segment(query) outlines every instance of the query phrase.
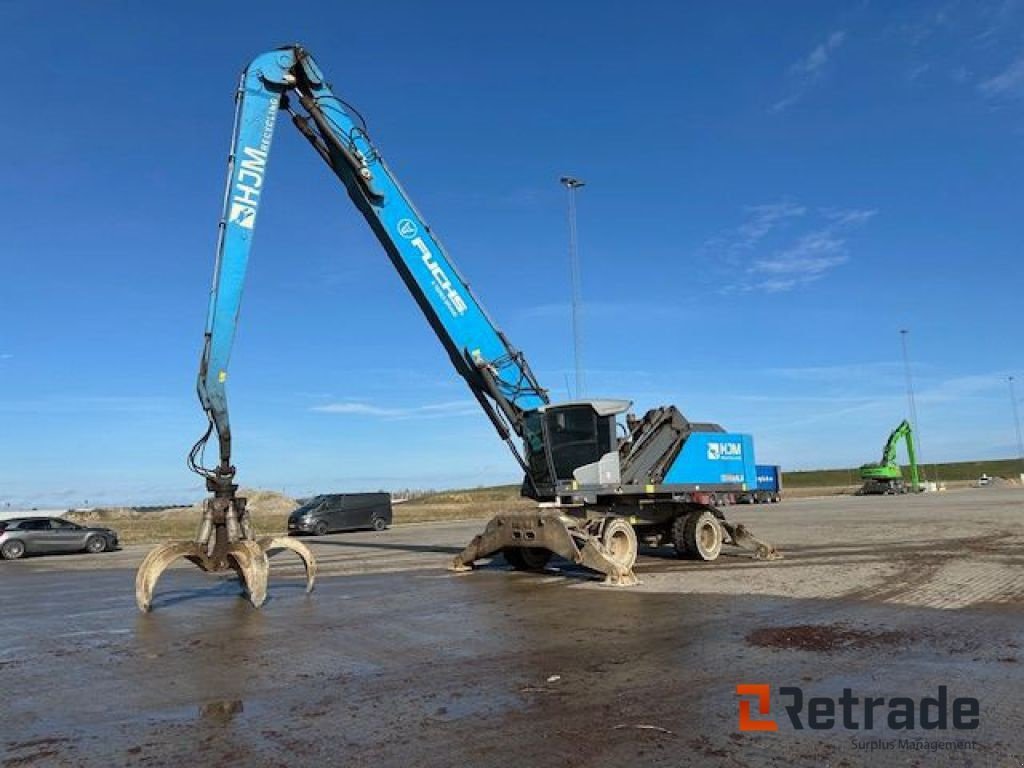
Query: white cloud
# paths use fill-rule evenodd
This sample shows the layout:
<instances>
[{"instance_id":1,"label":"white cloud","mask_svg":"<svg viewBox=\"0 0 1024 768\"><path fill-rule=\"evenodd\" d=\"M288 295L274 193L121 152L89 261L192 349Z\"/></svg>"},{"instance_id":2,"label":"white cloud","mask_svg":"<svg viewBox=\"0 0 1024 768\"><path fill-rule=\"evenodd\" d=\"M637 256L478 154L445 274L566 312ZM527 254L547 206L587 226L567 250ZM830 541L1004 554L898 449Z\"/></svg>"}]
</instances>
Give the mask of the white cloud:
<instances>
[{"instance_id":1,"label":"white cloud","mask_svg":"<svg viewBox=\"0 0 1024 768\"><path fill-rule=\"evenodd\" d=\"M823 77L826 67L833 58L835 53L844 42L847 34L843 29L830 34L826 40L814 47L807 55L791 65L788 72L789 88L789 94L771 105L770 111L777 113L784 111L797 102Z\"/></svg>"},{"instance_id":2,"label":"white cloud","mask_svg":"<svg viewBox=\"0 0 1024 768\"><path fill-rule=\"evenodd\" d=\"M1024 53L1013 61L1000 73L979 83L978 88L984 96L991 98L1017 98L1024 97Z\"/></svg>"},{"instance_id":3,"label":"white cloud","mask_svg":"<svg viewBox=\"0 0 1024 768\"><path fill-rule=\"evenodd\" d=\"M901 363L880 361L881 362L869 362L865 361L845 364L770 368L765 370L765 374L792 380L809 382L817 386L824 384L844 384L855 381L857 388L863 388L865 382L877 384L881 381L888 383L898 383L902 381L903 367Z\"/></svg>"},{"instance_id":4,"label":"white cloud","mask_svg":"<svg viewBox=\"0 0 1024 768\"><path fill-rule=\"evenodd\" d=\"M747 207L748 220L741 225L737 231L740 236L736 244L743 248L751 248L770 232L783 224L789 219L802 217L806 212L806 208L788 201Z\"/></svg>"},{"instance_id":5,"label":"white cloud","mask_svg":"<svg viewBox=\"0 0 1024 768\"><path fill-rule=\"evenodd\" d=\"M53 395L30 400L18 400L0 401L0 412L17 413L52 413L69 414L92 413L151 413L168 411L178 407L182 404L181 400L157 396L83 396Z\"/></svg>"},{"instance_id":6,"label":"white cloud","mask_svg":"<svg viewBox=\"0 0 1024 768\"><path fill-rule=\"evenodd\" d=\"M953 0L936 9L929 9L924 13L916 18L898 27L897 31L909 41L911 46L917 47L932 37L938 32L951 26L953 12L957 4L957 0Z\"/></svg>"},{"instance_id":7,"label":"white cloud","mask_svg":"<svg viewBox=\"0 0 1024 768\"><path fill-rule=\"evenodd\" d=\"M316 406L310 409L315 412L346 415L363 416L391 419L416 419L471 415L479 413L479 405L472 400L461 400L405 407L383 407L359 401L344 401Z\"/></svg>"},{"instance_id":8,"label":"white cloud","mask_svg":"<svg viewBox=\"0 0 1024 768\"><path fill-rule=\"evenodd\" d=\"M632 319L641 314L649 317L672 318L689 315L691 311L674 301L661 305L656 305L649 302L626 302L584 301L580 306L584 318L592 318L604 322L614 319ZM542 320L546 322L553 320L566 320L571 316L571 302L553 302L526 307L519 312L518 317L523 320L530 321Z\"/></svg>"},{"instance_id":9,"label":"white cloud","mask_svg":"<svg viewBox=\"0 0 1024 768\"><path fill-rule=\"evenodd\" d=\"M701 255L732 265L739 262L765 238L805 215L808 210L803 206L786 199L778 202L749 206L744 209L745 218L740 225L708 239L701 248Z\"/></svg>"},{"instance_id":10,"label":"white cloud","mask_svg":"<svg viewBox=\"0 0 1024 768\"><path fill-rule=\"evenodd\" d=\"M907 83L913 84L931 70L931 64L927 63L923 63L912 66L906 70L904 77Z\"/></svg>"},{"instance_id":11,"label":"white cloud","mask_svg":"<svg viewBox=\"0 0 1024 768\"><path fill-rule=\"evenodd\" d=\"M825 41L814 48L808 56L794 64L791 69L793 73L817 77L822 69L828 62L831 55L841 45L845 38L845 31L838 31L831 34Z\"/></svg>"},{"instance_id":12,"label":"white cloud","mask_svg":"<svg viewBox=\"0 0 1024 768\"><path fill-rule=\"evenodd\" d=\"M816 280L829 270L846 262L849 258L846 246L847 239L845 233L869 220L876 212L872 210L843 210L826 212L825 216L830 221L825 226L800 236L793 245L779 251L769 257L756 260L749 270L751 274L761 274L769 277L757 286L770 292L787 290L800 284Z\"/></svg>"},{"instance_id":13,"label":"white cloud","mask_svg":"<svg viewBox=\"0 0 1024 768\"><path fill-rule=\"evenodd\" d=\"M702 254L716 257L726 264L734 278L723 291L728 292L757 290L770 293L784 292L813 281L849 260L847 242L850 233L871 219L877 211L865 209L819 209L811 215L806 207L790 201L747 207L745 220L733 230L708 240L702 248ZM813 219L813 227L790 237L789 242L782 238L784 225L810 224ZM757 255L757 251L770 241L778 243L770 253Z\"/></svg>"}]
</instances>

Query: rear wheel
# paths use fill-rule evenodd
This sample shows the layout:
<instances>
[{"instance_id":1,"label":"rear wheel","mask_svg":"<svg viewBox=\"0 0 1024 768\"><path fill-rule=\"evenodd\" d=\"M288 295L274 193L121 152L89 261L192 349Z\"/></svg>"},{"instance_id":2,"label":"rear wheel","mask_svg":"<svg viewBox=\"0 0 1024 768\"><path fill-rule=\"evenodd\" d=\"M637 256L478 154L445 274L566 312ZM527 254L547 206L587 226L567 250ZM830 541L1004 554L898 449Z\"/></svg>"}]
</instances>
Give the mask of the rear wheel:
<instances>
[{"instance_id":1,"label":"rear wheel","mask_svg":"<svg viewBox=\"0 0 1024 768\"><path fill-rule=\"evenodd\" d=\"M24 555L25 549L24 543L19 540L11 540L4 543L0 549L0 555L3 559L10 560L18 559Z\"/></svg>"},{"instance_id":2,"label":"rear wheel","mask_svg":"<svg viewBox=\"0 0 1024 768\"><path fill-rule=\"evenodd\" d=\"M107 548L106 540L101 536L95 535L88 537L85 543L85 551L91 554L98 554L104 552Z\"/></svg>"},{"instance_id":3,"label":"rear wheel","mask_svg":"<svg viewBox=\"0 0 1024 768\"><path fill-rule=\"evenodd\" d=\"M606 524L602 533L602 543L608 552L611 559L624 568L631 569L636 562L638 546L636 533L629 521L622 518L612 518Z\"/></svg>"},{"instance_id":4,"label":"rear wheel","mask_svg":"<svg viewBox=\"0 0 1024 768\"><path fill-rule=\"evenodd\" d=\"M371 522L372 526L375 531L382 531L386 529L387 525L386 521L382 518L378 517L374 517Z\"/></svg>"},{"instance_id":5,"label":"rear wheel","mask_svg":"<svg viewBox=\"0 0 1024 768\"><path fill-rule=\"evenodd\" d=\"M313 529L313 533L318 536L326 535L329 531L326 521L320 520L314 525Z\"/></svg>"},{"instance_id":6,"label":"rear wheel","mask_svg":"<svg viewBox=\"0 0 1024 768\"><path fill-rule=\"evenodd\" d=\"M507 563L517 570L534 571L542 571L553 554L547 549L519 547L506 547L501 551Z\"/></svg>"},{"instance_id":7,"label":"rear wheel","mask_svg":"<svg viewBox=\"0 0 1024 768\"><path fill-rule=\"evenodd\" d=\"M721 526L714 514L707 510L694 510L675 519L672 528L673 543L679 556L713 562L719 556L723 541L723 534Z\"/></svg>"}]
</instances>

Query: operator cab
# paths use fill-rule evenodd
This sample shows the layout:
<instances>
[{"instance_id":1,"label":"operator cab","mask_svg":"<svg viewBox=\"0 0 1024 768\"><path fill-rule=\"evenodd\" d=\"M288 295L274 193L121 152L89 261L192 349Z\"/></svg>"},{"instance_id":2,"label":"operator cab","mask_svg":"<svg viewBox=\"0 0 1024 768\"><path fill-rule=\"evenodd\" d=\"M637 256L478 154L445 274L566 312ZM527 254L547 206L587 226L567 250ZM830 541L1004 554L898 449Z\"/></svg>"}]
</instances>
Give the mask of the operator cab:
<instances>
[{"instance_id":1,"label":"operator cab","mask_svg":"<svg viewBox=\"0 0 1024 768\"><path fill-rule=\"evenodd\" d=\"M524 446L530 477L539 496L553 496L558 483L576 483L580 485L595 485L618 484L620 480L618 440L615 417L628 411L632 404L627 400L580 400L543 406L526 414L524 424Z\"/></svg>"}]
</instances>

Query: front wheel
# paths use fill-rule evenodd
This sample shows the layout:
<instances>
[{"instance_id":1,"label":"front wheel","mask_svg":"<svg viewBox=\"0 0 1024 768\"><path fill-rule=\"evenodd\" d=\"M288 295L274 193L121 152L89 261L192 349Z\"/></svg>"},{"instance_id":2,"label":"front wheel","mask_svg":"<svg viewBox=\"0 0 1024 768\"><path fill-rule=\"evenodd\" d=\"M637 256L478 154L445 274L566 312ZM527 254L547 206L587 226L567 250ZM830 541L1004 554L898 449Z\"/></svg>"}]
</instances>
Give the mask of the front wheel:
<instances>
[{"instance_id":1,"label":"front wheel","mask_svg":"<svg viewBox=\"0 0 1024 768\"><path fill-rule=\"evenodd\" d=\"M85 551L91 554L98 554L104 552L107 548L106 540L101 536L94 535L88 538L85 543Z\"/></svg>"},{"instance_id":2,"label":"front wheel","mask_svg":"<svg viewBox=\"0 0 1024 768\"><path fill-rule=\"evenodd\" d=\"M321 520L316 523L313 528L313 533L317 536L321 536L326 535L329 531L328 525L325 521Z\"/></svg>"},{"instance_id":3,"label":"front wheel","mask_svg":"<svg viewBox=\"0 0 1024 768\"><path fill-rule=\"evenodd\" d=\"M17 540L11 540L4 543L0 550L0 557L7 560L13 560L21 558L24 554L25 550L24 542Z\"/></svg>"},{"instance_id":4,"label":"front wheel","mask_svg":"<svg viewBox=\"0 0 1024 768\"><path fill-rule=\"evenodd\" d=\"M635 530L628 520L621 518L613 518L607 522L602 533L601 541L612 560L625 569L632 569L637 559L638 544Z\"/></svg>"}]
</instances>

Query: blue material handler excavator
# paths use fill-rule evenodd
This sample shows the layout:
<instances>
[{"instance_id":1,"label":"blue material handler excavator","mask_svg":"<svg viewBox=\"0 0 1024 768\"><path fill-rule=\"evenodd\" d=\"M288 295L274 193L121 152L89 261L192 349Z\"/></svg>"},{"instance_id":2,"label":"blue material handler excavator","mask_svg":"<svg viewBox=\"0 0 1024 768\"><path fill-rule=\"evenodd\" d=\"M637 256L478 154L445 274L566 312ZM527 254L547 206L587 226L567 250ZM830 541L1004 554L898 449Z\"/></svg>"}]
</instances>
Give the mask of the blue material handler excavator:
<instances>
[{"instance_id":1,"label":"blue material handler excavator","mask_svg":"<svg viewBox=\"0 0 1024 768\"><path fill-rule=\"evenodd\" d=\"M516 570L542 570L553 553L604 575L609 584L635 584L633 569L639 537L651 544L671 543L680 555L714 561L725 541L752 550L756 558L775 558L775 548L726 520L714 499L757 487L753 441L749 435L727 432L716 424L690 422L673 406L654 408L641 417L632 415L629 400L599 399L552 403L523 356L494 324L382 158L357 110L336 95L308 51L295 44L261 54L244 69L236 96L236 118L197 388L209 425L188 456L189 467L204 477L208 491L197 535L192 541L166 543L151 551L137 572L136 595L140 610L149 611L157 578L170 563L182 556L208 572L235 570L251 602L258 607L266 598L270 550L291 549L305 562L308 589L312 589L317 564L304 543L289 537L257 537L235 480L225 385L246 270L263 195L272 140L279 117L284 112L343 184L351 200L370 226L462 378L523 471L522 493L538 503L528 511L497 515L451 563L451 570L470 570L474 562L500 552ZM203 448L216 433L220 461L212 467L203 466Z\"/></svg>"}]
</instances>

